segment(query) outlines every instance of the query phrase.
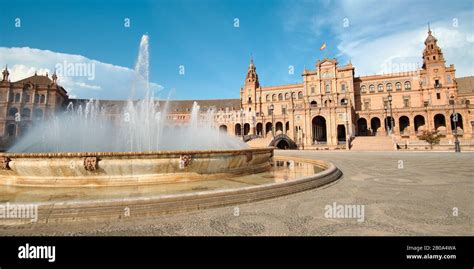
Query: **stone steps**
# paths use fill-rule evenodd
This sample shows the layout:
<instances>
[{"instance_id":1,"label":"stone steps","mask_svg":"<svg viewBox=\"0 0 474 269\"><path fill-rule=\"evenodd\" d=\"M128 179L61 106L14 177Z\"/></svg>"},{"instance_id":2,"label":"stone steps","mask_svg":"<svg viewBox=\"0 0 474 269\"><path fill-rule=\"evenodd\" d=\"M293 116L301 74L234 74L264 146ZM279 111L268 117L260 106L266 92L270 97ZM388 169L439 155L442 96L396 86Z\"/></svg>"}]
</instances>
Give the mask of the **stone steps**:
<instances>
[{"instance_id":1,"label":"stone steps","mask_svg":"<svg viewBox=\"0 0 474 269\"><path fill-rule=\"evenodd\" d=\"M252 148L257 148L268 147L271 142L273 138L270 134L268 137L264 138L259 138L253 139L247 142L248 145Z\"/></svg>"},{"instance_id":2,"label":"stone steps","mask_svg":"<svg viewBox=\"0 0 474 269\"><path fill-rule=\"evenodd\" d=\"M395 151L391 136L360 136L354 138L351 143L351 150L358 151Z\"/></svg>"}]
</instances>

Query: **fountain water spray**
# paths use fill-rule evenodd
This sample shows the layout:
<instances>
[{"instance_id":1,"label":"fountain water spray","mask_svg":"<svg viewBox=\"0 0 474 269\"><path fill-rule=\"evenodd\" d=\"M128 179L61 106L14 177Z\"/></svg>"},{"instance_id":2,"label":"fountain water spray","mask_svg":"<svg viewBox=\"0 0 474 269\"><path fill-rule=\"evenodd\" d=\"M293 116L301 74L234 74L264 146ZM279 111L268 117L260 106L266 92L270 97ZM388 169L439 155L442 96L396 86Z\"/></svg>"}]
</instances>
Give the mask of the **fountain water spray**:
<instances>
[{"instance_id":1,"label":"fountain water spray","mask_svg":"<svg viewBox=\"0 0 474 269\"><path fill-rule=\"evenodd\" d=\"M168 101L161 102L157 101L149 86L149 56L148 49L149 39L148 35L143 35L140 44L137 62L135 66L135 78L132 84L131 95L120 115L113 115L96 100L90 100L84 104L74 105L70 102L65 112L44 121L36 121L35 126L12 147L8 152L94 152L101 151L110 152L176 150L239 149L248 147L245 143L218 130L214 125L214 109L210 108L205 114L201 112L198 103L194 102L191 113L190 121L178 127L172 122L168 122ZM144 91L144 100L133 100L140 93L137 91Z\"/></svg>"}]
</instances>

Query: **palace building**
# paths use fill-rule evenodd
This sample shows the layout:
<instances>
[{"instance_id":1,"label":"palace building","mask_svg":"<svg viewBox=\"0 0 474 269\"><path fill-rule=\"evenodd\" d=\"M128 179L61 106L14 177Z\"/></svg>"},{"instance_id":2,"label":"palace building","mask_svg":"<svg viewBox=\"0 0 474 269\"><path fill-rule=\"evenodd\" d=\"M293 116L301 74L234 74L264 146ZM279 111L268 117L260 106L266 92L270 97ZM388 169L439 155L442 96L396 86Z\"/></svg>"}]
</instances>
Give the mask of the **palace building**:
<instances>
[{"instance_id":1,"label":"palace building","mask_svg":"<svg viewBox=\"0 0 474 269\"><path fill-rule=\"evenodd\" d=\"M336 59L318 60L312 70L303 70L301 83L288 85L264 86L260 84L255 64L251 58L239 99L197 100L202 110L214 107L216 128L242 138L252 146L276 146L281 148L324 149L348 148L358 150L370 149L391 150L398 148L410 148L421 143L417 137L422 130L436 130L442 137L442 144L451 145L457 135L462 143L470 145L473 138L474 124L473 106L474 96L474 77L456 78L454 64L446 66L443 53L429 29L422 54L423 66L417 70L407 72L355 77L355 67L350 63L341 66ZM7 145L24 132L36 121L52 116L71 102L85 102L79 99L69 100L64 89L57 84L56 74L51 77L37 75L15 82L8 81L8 70L4 69L0 86L0 133L2 144ZM170 101L168 119L171 125L178 125L189 120L193 101ZM105 101L101 103L116 115L120 115L120 109L125 101Z\"/></svg>"}]
</instances>

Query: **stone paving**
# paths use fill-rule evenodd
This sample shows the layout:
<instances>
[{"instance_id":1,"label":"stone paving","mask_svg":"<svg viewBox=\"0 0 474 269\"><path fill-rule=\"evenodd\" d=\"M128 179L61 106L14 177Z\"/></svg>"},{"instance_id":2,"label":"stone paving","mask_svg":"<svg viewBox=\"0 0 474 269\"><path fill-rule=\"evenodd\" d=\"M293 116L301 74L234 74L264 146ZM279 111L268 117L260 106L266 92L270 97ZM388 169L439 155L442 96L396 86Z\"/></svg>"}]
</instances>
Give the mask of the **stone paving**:
<instances>
[{"instance_id":1,"label":"stone paving","mask_svg":"<svg viewBox=\"0 0 474 269\"><path fill-rule=\"evenodd\" d=\"M344 172L343 179L324 187L291 195L263 201L235 206L211 209L150 219L126 219L115 222L101 223L49 225L28 225L20 227L0 227L0 235L192 235L320 235L324 236L343 235L474 235L474 153L408 152L361 152L277 151L277 155L330 160ZM334 203L341 205L364 205L364 221L359 221L355 218L327 218L325 207Z\"/></svg>"}]
</instances>

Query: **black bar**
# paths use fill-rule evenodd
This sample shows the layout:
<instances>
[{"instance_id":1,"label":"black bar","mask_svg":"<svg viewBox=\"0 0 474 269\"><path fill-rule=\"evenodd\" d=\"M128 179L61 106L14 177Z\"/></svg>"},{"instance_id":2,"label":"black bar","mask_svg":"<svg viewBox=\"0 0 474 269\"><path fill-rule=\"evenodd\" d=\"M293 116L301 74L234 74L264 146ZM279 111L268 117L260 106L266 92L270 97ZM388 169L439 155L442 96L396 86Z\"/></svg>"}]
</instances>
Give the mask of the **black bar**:
<instances>
[{"instance_id":1,"label":"black bar","mask_svg":"<svg viewBox=\"0 0 474 269\"><path fill-rule=\"evenodd\" d=\"M7 269L14 265L36 265L40 264L54 266L65 264L103 264L108 263L131 264L156 264L179 263L204 264L215 263L267 263L290 264L300 263L323 264L391 264L403 266L413 266L417 268L423 265L428 265L432 268L436 266L447 266L452 269L454 265L464 264L470 268L474 265L472 256L474 237L1 237L0 242L0 269ZM39 246L47 245L55 247L55 263L50 263L45 259L18 259L18 248L27 244ZM441 260L426 259L420 260L407 260L406 255L428 254L455 254L457 259ZM407 246L430 246L432 250L424 251L407 250ZM435 246L454 246L456 250L433 250Z\"/></svg>"}]
</instances>

